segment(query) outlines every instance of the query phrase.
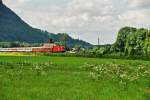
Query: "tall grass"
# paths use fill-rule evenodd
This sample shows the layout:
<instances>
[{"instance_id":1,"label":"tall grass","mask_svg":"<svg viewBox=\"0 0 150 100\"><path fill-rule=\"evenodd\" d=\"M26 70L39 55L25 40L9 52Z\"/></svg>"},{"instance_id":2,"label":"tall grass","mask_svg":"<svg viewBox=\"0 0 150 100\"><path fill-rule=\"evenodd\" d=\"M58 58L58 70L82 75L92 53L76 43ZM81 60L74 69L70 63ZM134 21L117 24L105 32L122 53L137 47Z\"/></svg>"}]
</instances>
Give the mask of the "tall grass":
<instances>
[{"instance_id":1,"label":"tall grass","mask_svg":"<svg viewBox=\"0 0 150 100\"><path fill-rule=\"evenodd\" d=\"M0 57L0 100L149 100L150 94L150 85L149 74L150 66L149 68L150 63L149 61L131 60L107 59L84 58L68 57L56 57L34 56L20 56L16 57L8 56L6 57Z\"/></svg>"}]
</instances>

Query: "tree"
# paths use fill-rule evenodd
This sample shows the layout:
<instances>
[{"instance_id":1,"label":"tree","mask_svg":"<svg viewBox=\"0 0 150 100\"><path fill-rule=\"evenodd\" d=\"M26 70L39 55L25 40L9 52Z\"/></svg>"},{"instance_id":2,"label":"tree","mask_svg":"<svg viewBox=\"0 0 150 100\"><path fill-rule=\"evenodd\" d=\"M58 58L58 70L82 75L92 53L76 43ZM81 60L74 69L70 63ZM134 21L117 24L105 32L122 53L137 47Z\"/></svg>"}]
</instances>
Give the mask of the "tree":
<instances>
[{"instance_id":1,"label":"tree","mask_svg":"<svg viewBox=\"0 0 150 100\"><path fill-rule=\"evenodd\" d=\"M117 40L113 46L113 50L119 52L124 52L125 51L125 47L128 35L133 34L136 32L136 28L128 27L124 27L120 29L118 33Z\"/></svg>"},{"instance_id":2,"label":"tree","mask_svg":"<svg viewBox=\"0 0 150 100\"><path fill-rule=\"evenodd\" d=\"M81 49L81 45L75 45L75 47L74 47L78 53Z\"/></svg>"},{"instance_id":3,"label":"tree","mask_svg":"<svg viewBox=\"0 0 150 100\"><path fill-rule=\"evenodd\" d=\"M117 41L112 45L110 50L113 52L120 52L125 54L126 55L133 55L136 56L134 55L138 56L136 55L140 56L144 55L146 56L150 55L150 31L147 29L142 28L138 29L130 27L124 27L123 29L122 27L118 33Z\"/></svg>"},{"instance_id":4,"label":"tree","mask_svg":"<svg viewBox=\"0 0 150 100\"><path fill-rule=\"evenodd\" d=\"M67 47L67 42L69 38L68 34L64 33L62 34L60 34L59 39L62 44L66 47Z\"/></svg>"},{"instance_id":5,"label":"tree","mask_svg":"<svg viewBox=\"0 0 150 100\"><path fill-rule=\"evenodd\" d=\"M149 29L146 35L145 43L144 44L144 49L143 47L144 51L145 56L146 55L150 55L150 31Z\"/></svg>"}]
</instances>

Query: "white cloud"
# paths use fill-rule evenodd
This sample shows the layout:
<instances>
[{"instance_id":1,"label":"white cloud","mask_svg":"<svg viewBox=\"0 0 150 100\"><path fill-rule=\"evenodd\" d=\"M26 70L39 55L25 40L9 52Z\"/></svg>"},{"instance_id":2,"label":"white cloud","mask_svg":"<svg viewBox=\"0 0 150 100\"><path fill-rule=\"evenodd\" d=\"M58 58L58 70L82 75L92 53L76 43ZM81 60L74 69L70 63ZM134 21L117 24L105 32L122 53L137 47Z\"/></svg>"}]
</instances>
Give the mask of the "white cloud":
<instances>
[{"instance_id":1,"label":"white cloud","mask_svg":"<svg viewBox=\"0 0 150 100\"><path fill-rule=\"evenodd\" d=\"M128 11L120 15L119 16L120 21L123 23L123 22L130 26L145 27L149 27L150 23L149 25L150 21L149 18L150 14L150 10L130 10L132 11Z\"/></svg>"},{"instance_id":2,"label":"white cloud","mask_svg":"<svg viewBox=\"0 0 150 100\"><path fill-rule=\"evenodd\" d=\"M128 0L128 4L132 7L145 7L150 6L150 0Z\"/></svg>"}]
</instances>

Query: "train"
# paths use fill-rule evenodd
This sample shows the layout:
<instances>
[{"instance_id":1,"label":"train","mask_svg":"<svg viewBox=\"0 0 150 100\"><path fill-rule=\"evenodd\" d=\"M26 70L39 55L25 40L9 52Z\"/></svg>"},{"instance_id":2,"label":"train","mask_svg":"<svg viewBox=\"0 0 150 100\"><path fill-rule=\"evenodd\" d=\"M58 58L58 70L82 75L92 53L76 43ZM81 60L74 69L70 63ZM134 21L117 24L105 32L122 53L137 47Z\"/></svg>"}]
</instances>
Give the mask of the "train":
<instances>
[{"instance_id":1,"label":"train","mask_svg":"<svg viewBox=\"0 0 150 100\"><path fill-rule=\"evenodd\" d=\"M54 43L45 43L43 46L39 47L21 47L7 48L0 48L0 52L40 52L55 53L60 53L65 52L65 47L61 45L57 45Z\"/></svg>"}]
</instances>

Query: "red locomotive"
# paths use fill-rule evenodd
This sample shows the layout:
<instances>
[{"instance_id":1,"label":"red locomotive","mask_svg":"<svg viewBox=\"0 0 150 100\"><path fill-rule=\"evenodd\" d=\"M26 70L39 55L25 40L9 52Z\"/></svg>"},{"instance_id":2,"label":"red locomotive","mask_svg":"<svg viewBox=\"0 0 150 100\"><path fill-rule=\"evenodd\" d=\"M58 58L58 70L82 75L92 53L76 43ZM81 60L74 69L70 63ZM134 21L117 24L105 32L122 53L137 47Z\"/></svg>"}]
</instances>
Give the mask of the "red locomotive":
<instances>
[{"instance_id":1,"label":"red locomotive","mask_svg":"<svg viewBox=\"0 0 150 100\"><path fill-rule=\"evenodd\" d=\"M65 47L63 46L58 45L54 44L44 44L43 47L32 47L32 52L50 52L54 53L65 52Z\"/></svg>"}]
</instances>

